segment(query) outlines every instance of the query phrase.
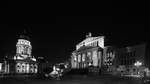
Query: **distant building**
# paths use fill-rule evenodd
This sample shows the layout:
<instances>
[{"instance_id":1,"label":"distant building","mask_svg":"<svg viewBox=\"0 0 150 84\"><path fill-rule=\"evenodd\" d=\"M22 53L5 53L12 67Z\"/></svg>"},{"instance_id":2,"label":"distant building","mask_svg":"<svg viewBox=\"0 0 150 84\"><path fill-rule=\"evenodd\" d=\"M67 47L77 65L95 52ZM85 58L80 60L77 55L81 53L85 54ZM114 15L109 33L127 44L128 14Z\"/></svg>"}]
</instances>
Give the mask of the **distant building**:
<instances>
[{"instance_id":1,"label":"distant building","mask_svg":"<svg viewBox=\"0 0 150 84\"><path fill-rule=\"evenodd\" d=\"M4 61L2 65L3 73L8 74L34 74L38 72L38 64L36 58L33 56L32 56L31 52L32 54L32 49L31 42L30 42L28 37L24 35L21 35L16 45L16 52L15 56L14 53L12 56L12 54L9 56L5 56Z\"/></svg>"},{"instance_id":2,"label":"distant building","mask_svg":"<svg viewBox=\"0 0 150 84\"><path fill-rule=\"evenodd\" d=\"M87 35L85 40L84 40L78 44L76 46L76 50L72 52L71 59L71 68L74 69L83 69L87 68L92 67L98 68L98 71L101 67L102 63L103 52L104 44L104 36L92 37L91 33L88 34L90 35Z\"/></svg>"},{"instance_id":3,"label":"distant building","mask_svg":"<svg viewBox=\"0 0 150 84\"><path fill-rule=\"evenodd\" d=\"M115 53L116 57L115 55L116 59L115 63L116 61L116 66L119 66L117 67L121 66L125 66L125 70L121 72L127 73L126 74L128 73L129 74L138 74L139 70L139 67L135 65L137 64L135 63L139 63L141 64L140 67L145 67L145 63L146 49L146 45L144 44L139 44L141 45L137 45L123 48L116 49L116 55Z\"/></svg>"},{"instance_id":4,"label":"distant building","mask_svg":"<svg viewBox=\"0 0 150 84\"><path fill-rule=\"evenodd\" d=\"M16 55L14 56L15 66L16 69L15 70L16 73L37 73L38 67L36 60L36 59L33 55L32 57L31 51L32 53L32 48L31 44L29 40L26 36L20 36L20 38L19 38L17 43L16 46Z\"/></svg>"},{"instance_id":5,"label":"distant building","mask_svg":"<svg viewBox=\"0 0 150 84\"><path fill-rule=\"evenodd\" d=\"M73 51L71 58L71 62L72 68L80 69L81 68L88 68L89 66L100 67L101 67L102 61L102 48L98 47L83 47L75 51Z\"/></svg>"},{"instance_id":6,"label":"distant building","mask_svg":"<svg viewBox=\"0 0 150 84\"><path fill-rule=\"evenodd\" d=\"M44 57L38 57L37 61L38 59L38 73L40 74L44 74L50 72L49 70L51 70L52 66L52 64L47 61Z\"/></svg>"},{"instance_id":7,"label":"distant building","mask_svg":"<svg viewBox=\"0 0 150 84\"><path fill-rule=\"evenodd\" d=\"M135 62L138 61L142 62L142 65L146 64L145 63L144 58L145 60L146 50L146 45L145 44L141 44L139 45L131 46L123 48L116 49L116 55L118 60L117 64L120 65L134 65Z\"/></svg>"},{"instance_id":8,"label":"distant building","mask_svg":"<svg viewBox=\"0 0 150 84\"><path fill-rule=\"evenodd\" d=\"M112 46L108 46L104 48L103 53L103 64L105 69L106 67L105 71L109 72L113 72L114 73L116 71L120 73L121 74L139 74L142 70L142 68L144 72L145 63L146 49L146 45L144 44L138 44L140 45L131 46L120 48L116 48Z\"/></svg>"},{"instance_id":9,"label":"distant building","mask_svg":"<svg viewBox=\"0 0 150 84\"><path fill-rule=\"evenodd\" d=\"M80 43L76 45L76 50L77 50L82 47L85 46L93 46L97 47L98 46L102 48L104 48L104 36L92 37L92 34L90 32L89 35L86 35L86 39L81 42Z\"/></svg>"},{"instance_id":10,"label":"distant building","mask_svg":"<svg viewBox=\"0 0 150 84\"><path fill-rule=\"evenodd\" d=\"M105 66L109 66L113 65L113 62L115 58L115 48L112 46L105 46L103 49L103 65Z\"/></svg>"}]
</instances>

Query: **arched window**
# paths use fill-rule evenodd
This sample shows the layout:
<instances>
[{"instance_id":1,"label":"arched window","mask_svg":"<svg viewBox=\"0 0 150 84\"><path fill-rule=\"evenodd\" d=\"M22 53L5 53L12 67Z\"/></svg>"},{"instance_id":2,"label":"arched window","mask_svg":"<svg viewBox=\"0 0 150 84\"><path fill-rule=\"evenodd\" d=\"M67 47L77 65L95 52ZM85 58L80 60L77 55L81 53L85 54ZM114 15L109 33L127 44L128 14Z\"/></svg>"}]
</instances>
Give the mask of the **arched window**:
<instances>
[{"instance_id":1,"label":"arched window","mask_svg":"<svg viewBox=\"0 0 150 84\"><path fill-rule=\"evenodd\" d=\"M20 71L18 68L17 72L19 73Z\"/></svg>"}]
</instances>

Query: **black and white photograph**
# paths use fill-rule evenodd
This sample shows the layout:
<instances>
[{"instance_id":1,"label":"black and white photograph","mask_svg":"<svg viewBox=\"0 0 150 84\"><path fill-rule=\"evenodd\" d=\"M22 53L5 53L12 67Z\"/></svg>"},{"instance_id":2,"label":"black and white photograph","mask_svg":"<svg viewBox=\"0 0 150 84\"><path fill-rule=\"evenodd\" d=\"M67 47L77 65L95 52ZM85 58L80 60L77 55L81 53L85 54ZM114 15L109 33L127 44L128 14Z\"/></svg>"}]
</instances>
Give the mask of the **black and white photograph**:
<instances>
[{"instance_id":1,"label":"black and white photograph","mask_svg":"<svg viewBox=\"0 0 150 84\"><path fill-rule=\"evenodd\" d=\"M124 11L118 12L118 15L95 16L52 16L44 21L44 19L36 19L35 21L30 19L25 22L12 23L6 24L0 24L0 84L149 84L150 82L150 33L149 29L150 27L149 18L146 16L132 16L129 10L125 9ZM122 14L121 16L117 16L120 14Z\"/></svg>"}]
</instances>

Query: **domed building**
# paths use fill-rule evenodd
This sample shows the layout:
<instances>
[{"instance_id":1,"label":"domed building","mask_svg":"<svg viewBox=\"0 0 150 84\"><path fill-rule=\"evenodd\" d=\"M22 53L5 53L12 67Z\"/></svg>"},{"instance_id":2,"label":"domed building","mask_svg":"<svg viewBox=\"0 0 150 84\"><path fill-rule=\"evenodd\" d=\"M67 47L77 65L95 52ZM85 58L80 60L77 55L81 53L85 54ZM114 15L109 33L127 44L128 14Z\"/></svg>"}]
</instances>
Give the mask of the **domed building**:
<instances>
[{"instance_id":1,"label":"domed building","mask_svg":"<svg viewBox=\"0 0 150 84\"><path fill-rule=\"evenodd\" d=\"M32 73L37 73L38 67L36 60L37 59L33 56L32 55L32 47L29 37L26 35L24 34L19 36L21 37L19 38L17 43L16 46L16 54L13 58L15 62L15 72L17 73L21 73L19 74L23 73L21 74L27 73L25 74Z\"/></svg>"},{"instance_id":2,"label":"domed building","mask_svg":"<svg viewBox=\"0 0 150 84\"><path fill-rule=\"evenodd\" d=\"M38 71L38 63L35 57L33 56L32 55L32 46L30 40L30 38L24 33L25 34L21 34L16 44L16 52L12 53L9 53L9 54L5 56L3 64L2 62L0 66L1 67L0 69L2 73L7 74L11 74L9 75L14 74L36 74Z\"/></svg>"}]
</instances>

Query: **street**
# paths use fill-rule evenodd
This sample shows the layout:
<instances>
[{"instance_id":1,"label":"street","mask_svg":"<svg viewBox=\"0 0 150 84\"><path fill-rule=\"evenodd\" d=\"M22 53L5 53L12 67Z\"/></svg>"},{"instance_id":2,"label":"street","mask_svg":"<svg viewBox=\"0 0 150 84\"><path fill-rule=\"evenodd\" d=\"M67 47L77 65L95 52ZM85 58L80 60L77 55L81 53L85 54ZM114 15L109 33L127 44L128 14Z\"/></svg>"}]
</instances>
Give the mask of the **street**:
<instances>
[{"instance_id":1,"label":"street","mask_svg":"<svg viewBox=\"0 0 150 84\"><path fill-rule=\"evenodd\" d=\"M144 83L142 79L138 78L124 78L108 76L95 76L79 75L74 75L70 76L68 75L64 77L61 80L47 79L30 78L22 78L24 77L20 78L1 78L0 80L0 84L147 84L149 83Z\"/></svg>"}]
</instances>

